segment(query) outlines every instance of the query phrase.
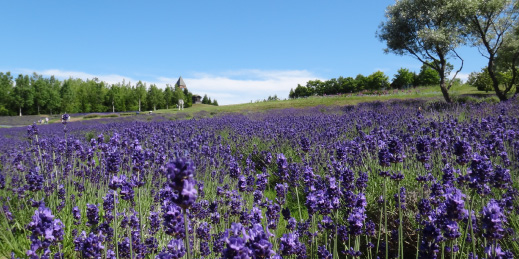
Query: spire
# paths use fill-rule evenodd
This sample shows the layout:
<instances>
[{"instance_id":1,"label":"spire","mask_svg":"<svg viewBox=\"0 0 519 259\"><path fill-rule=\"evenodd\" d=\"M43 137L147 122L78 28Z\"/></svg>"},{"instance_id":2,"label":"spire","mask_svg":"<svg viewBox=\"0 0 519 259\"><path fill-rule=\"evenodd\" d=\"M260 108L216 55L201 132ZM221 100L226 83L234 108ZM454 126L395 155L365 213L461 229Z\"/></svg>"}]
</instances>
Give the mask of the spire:
<instances>
[{"instance_id":1,"label":"spire","mask_svg":"<svg viewBox=\"0 0 519 259\"><path fill-rule=\"evenodd\" d=\"M180 88L186 88L186 85L184 81L181 76L180 76L176 84L176 86L178 86Z\"/></svg>"}]
</instances>

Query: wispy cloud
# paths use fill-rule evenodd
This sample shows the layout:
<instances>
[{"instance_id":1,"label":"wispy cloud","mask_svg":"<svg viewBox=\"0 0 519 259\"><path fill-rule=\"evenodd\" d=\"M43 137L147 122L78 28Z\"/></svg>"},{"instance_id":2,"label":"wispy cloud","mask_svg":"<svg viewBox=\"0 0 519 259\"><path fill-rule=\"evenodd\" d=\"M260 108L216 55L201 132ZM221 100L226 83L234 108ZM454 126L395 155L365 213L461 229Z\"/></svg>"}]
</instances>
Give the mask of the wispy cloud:
<instances>
[{"instance_id":1,"label":"wispy cloud","mask_svg":"<svg viewBox=\"0 0 519 259\"><path fill-rule=\"evenodd\" d=\"M61 79L76 78L80 78L84 80L89 79L97 78L101 81L111 84L113 84L124 81L129 82L127 81L136 82L132 78L125 76L115 74L103 75L96 75L84 72L72 71L66 71L57 69L53 69L43 70L38 71L26 69L21 69L20 72L26 74L31 74L34 72L38 74L42 75L46 77L54 76L57 78Z\"/></svg>"},{"instance_id":2,"label":"wispy cloud","mask_svg":"<svg viewBox=\"0 0 519 259\"><path fill-rule=\"evenodd\" d=\"M304 70L269 70L246 69L242 70L225 71L217 74L199 73L194 73L190 76L184 77L184 80L188 88L192 93L202 95L206 94L213 99L217 99L220 105L244 103L265 99L269 96L277 95L280 99L287 98L291 88L296 88L298 84L304 85L308 80L323 79L308 71ZM107 83L112 84L124 81L136 82L139 80L126 76L114 74L104 75L99 75L83 72L52 69L37 71L26 69L21 69L20 73L30 74L35 72L44 76L54 76L59 79L76 78L80 78L84 80L96 78ZM166 84L174 85L178 78L168 77L157 77L143 80L147 85L154 84L162 88L166 87Z\"/></svg>"},{"instance_id":3,"label":"wispy cloud","mask_svg":"<svg viewBox=\"0 0 519 259\"><path fill-rule=\"evenodd\" d=\"M469 74L460 72L460 73L457 74L456 78L459 78L461 81L466 82L468 80ZM454 76L454 73L452 73L452 76Z\"/></svg>"},{"instance_id":4,"label":"wispy cloud","mask_svg":"<svg viewBox=\"0 0 519 259\"><path fill-rule=\"evenodd\" d=\"M307 81L319 78L309 71L303 70L285 70L281 71L251 70L237 70L224 72L220 74L198 74L192 77L183 78L189 90L196 94L205 94L218 100L219 104L234 104L266 99L267 97L277 95L280 99L287 98L291 88L296 88L298 83L304 85ZM170 82L176 80L175 78L159 78L161 82Z\"/></svg>"}]
</instances>

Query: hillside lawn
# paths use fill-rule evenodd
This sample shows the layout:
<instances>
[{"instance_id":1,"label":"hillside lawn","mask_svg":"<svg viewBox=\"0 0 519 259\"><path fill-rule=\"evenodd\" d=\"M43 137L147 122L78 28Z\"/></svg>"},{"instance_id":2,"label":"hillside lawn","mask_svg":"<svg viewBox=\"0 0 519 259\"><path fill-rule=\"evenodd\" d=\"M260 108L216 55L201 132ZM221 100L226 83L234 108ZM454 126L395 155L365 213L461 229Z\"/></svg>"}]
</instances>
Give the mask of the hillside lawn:
<instances>
[{"instance_id":1,"label":"hillside lawn","mask_svg":"<svg viewBox=\"0 0 519 259\"><path fill-rule=\"evenodd\" d=\"M383 101L399 99L425 99L443 101L443 97L438 86L429 86L427 87L419 87L402 90L389 90L383 95L362 95L357 93L342 95L320 96L313 96L305 98L280 100L276 101L259 101L239 104L216 106L201 104L194 104L191 108L186 108L182 111L172 108L153 111L151 116L162 116L166 118L174 120L179 119L187 119L195 117L211 117L217 114L235 112L245 113L266 111L274 109L299 108L321 106L338 106L353 105L364 102ZM498 101L493 91L486 92L478 90L474 87L465 84L463 85L455 85L451 88L450 93L453 99L476 100ZM49 117L49 123L60 123L60 115L43 115L9 116L0 116L0 127L8 127L27 126L37 121L42 118ZM148 115L149 111L142 111L139 115L135 111L131 112L101 113L80 114L76 115L72 114L71 121L80 121L96 119L103 119L121 117L137 117L141 119ZM152 119L148 117L147 120Z\"/></svg>"}]
</instances>

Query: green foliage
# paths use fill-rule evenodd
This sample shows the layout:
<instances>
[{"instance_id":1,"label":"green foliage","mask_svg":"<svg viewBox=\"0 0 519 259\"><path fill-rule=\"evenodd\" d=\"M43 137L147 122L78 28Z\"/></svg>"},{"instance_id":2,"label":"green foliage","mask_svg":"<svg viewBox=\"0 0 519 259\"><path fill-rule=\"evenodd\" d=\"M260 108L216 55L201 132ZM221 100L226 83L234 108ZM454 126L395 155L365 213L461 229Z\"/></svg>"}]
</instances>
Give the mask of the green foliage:
<instances>
[{"instance_id":1,"label":"green foliage","mask_svg":"<svg viewBox=\"0 0 519 259\"><path fill-rule=\"evenodd\" d=\"M208 98L207 94L205 94L202 100L202 104L210 104L210 102Z\"/></svg>"},{"instance_id":2,"label":"green foliage","mask_svg":"<svg viewBox=\"0 0 519 259\"><path fill-rule=\"evenodd\" d=\"M426 86L433 85L439 85L441 79L439 73L428 65L424 64L422 66L420 71L416 78L416 85Z\"/></svg>"},{"instance_id":3,"label":"green foliage","mask_svg":"<svg viewBox=\"0 0 519 259\"><path fill-rule=\"evenodd\" d=\"M519 19L518 19L515 26L515 29L510 31L506 33L503 44L497 53L496 62L496 70L501 72L501 78L498 78L500 82L505 85L505 89L511 89L514 85L516 88L516 94L519 93L519 87L517 87L519 83Z\"/></svg>"},{"instance_id":4,"label":"green foliage","mask_svg":"<svg viewBox=\"0 0 519 259\"><path fill-rule=\"evenodd\" d=\"M493 82L491 78L487 68L483 68L480 73L472 72L469 76L467 83L470 85L475 87L479 90L488 92L489 91L493 91ZM496 72L496 76L499 80L501 82L506 86L513 84L513 83L512 73L509 69L508 71Z\"/></svg>"},{"instance_id":5,"label":"green foliage","mask_svg":"<svg viewBox=\"0 0 519 259\"><path fill-rule=\"evenodd\" d=\"M311 96L315 95L319 96L328 95L345 94L357 92L364 90L379 90L389 88L389 83L388 78L382 71L377 71L367 77L360 74L355 78L349 77L339 77L324 81L318 80L311 80L307 82L306 86L298 85L295 90L292 88L289 94L289 99L292 99ZM272 97L265 101L271 101Z\"/></svg>"},{"instance_id":6,"label":"green foliage","mask_svg":"<svg viewBox=\"0 0 519 259\"><path fill-rule=\"evenodd\" d=\"M477 88L478 90L483 91L487 91L487 92L492 90L492 81L490 77L486 68L485 68L480 72L474 72L470 73L467 83L468 84Z\"/></svg>"},{"instance_id":7,"label":"green foliage","mask_svg":"<svg viewBox=\"0 0 519 259\"><path fill-rule=\"evenodd\" d=\"M185 89L184 93L188 92L184 96L184 107L187 108L191 107L193 103L192 97L193 99L193 94Z\"/></svg>"},{"instance_id":8,"label":"green foliage","mask_svg":"<svg viewBox=\"0 0 519 259\"><path fill-rule=\"evenodd\" d=\"M389 78L381 71L377 71L369 75L366 79L367 89L372 90L378 90L385 89L390 86L389 85Z\"/></svg>"},{"instance_id":9,"label":"green foliage","mask_svg":"<svg viewBox=\"0 0 519 259\"><path fill-rule=\"evenodd\" d=\"M24 76L20 74L15 81L16 84L13 90L12 99L11 99L13 107L18 108L20 117L23 110L28 110L33 103L34 92L30 84L30 78L26 75Z\"/></svg>"},{"instance_id":10,"label":"green foliage","mask_svg":"<svg viewBox=\"0 0 519 259\"><path fill-rule=\"evenodd\" d=\"M413 84L415 80L415 73L409 71L411 70L404 68L400 68L394 76L393 83L392 81L391 87L394 88L398 89L407 88L411 86L413 86Z\"/></svg>"},{"instance_id":11,"label":"green foliage","mask_svg":"<svg viewBox=\"0 0 519 259\"><path fill-rule=\"evenodd\" d=\"M159 89L155 84L151 84L149 89L147 93L146 99L147 101L148 109L156 111L157 107L161 108L164 102L164 95L162 89Z\"/></svg>"},{"instance_id":12,"label":"green foliage","mask_svg":"<svg viewBox=\"0 0 519 259\"><path fill-rule=\"evenodd\" d=\"M132 111L144 109L153 110L168 108L172 105L177 105L179 99L183 99L185 108L192 106L192 94L186 89L174 88L168 84L164 90L153 84L148 87L140 80L135 86L124 80L119 83L109 85L97 78L84 80L77 78L71 78L60 81L53 76L49 77L44 77L35 73L31 75L19 75L14 81L10 73L0 72L0 115L33 114L46 113L50 114L65 113L87 113ZM211 100L206 94L207 104L218 105L217 100Z\"/></svg>"},{"instance_id":13,"label":"green foliage","mask_svg":"<svg viewBox=\"0 0 519 259\"><path fill-rule=\"evenodd\" d=\"M303 86L299 84L298 85L295 90L293 96L293 98L307 97L313 95L313 90L312 88L308 88L305 86Z\"/></svg>"},{"instance_id":14,"label":"green foliage","mask_svg":"<svg viewBox=\"0 0 519 259\"><path fill-rule=\"evenodd\" d=\"M368 84L367 79L366 77L361 74L358 74L355 78L355 89L358 93L359 92L366 89Z\"/></svg>"},{"instance_id":15,"label":"green foliage","mask_svg":"<svg viewBox=\"0 0 519 259\"><path fill-rule=\"evenodd\" d=\"M401 0L388 7L386 11L386 16L387 20L381 25L377 34L380 40L386 42L387 46L386 52L390 52L399 55L409 55L428 65L433 69L438 72L440 79L440 86L446 102L451 102L448 91L452 85L446 85L449 72L447 61L447 57L459 57L455 49L464 43L465 38L460 28L464 9L464 5L458 1L443 0L431 1L409 0Z\"/></svg>"},{"instance_id":16,"label":"green foliage","mask_svg":"<svg viewBox=\"0 0 519 259\"><path fill-rule=\"evenodd\" d=\"M164 104L166 105L166 109L170 109L168 108L170 107L168 106L176 104L173 101L174 90L168 83L164 91Z\"/></svg>"},{"instance_id":17,"label":"green foliage","mask_svg":"<svg viewBox=\"0 0 519 259\"><path fill-rule=\"evenodd\" d=\"M138 81L137 85L135 87L135 92L134 90L135 96L135 97L138 101L138 111L141 111L141 107L146 105L143 104L144 100L145 102L147 92L146 89L146 84L141 82L142 81Z\"/></svg>"},{"instance_id":18,"label":"green foliage","mask_svg":"<svg viewBox=\"0 0 519 259\"><path fill-rule=\"evenodd\" d=\"M179 100L186 98L184 97L184 93L181 88L176 87L174 93L173 92L172 103L175 105L177 105Z\"/></svg>"},{"instance_id":19,"label":"green foliage","mask_svg":"<svg viewBox=\"0 0 519 259\"><path fill-rule=\"evenodd\" d=\"M488 59L488 63L487 70L492 82L492 87L501 101L508 100L507 94L511 89L514 84L515 79L508 78L499 75L499 67L497 57L501 54L503 63L508 65L501 66L512 69L517 61L517 56L514 62L513 53L517 51L517 37L519 34L517 31L519 11L519 3L515 0L466 0L462 3L466 6L467 14L467 18L463 29L473 45L478 47L483 56ZM511 80L512 84L507 84L505 80ZM512 58L504 57L511 54ZM500 86L506 86L502 90Z\"/></svg>"},{"instance_id":20,"label":"green foliage","mask_svg":"<svg viewBox=\"0 0 519 259\"><path fill-rule=\"evenodd\" d=\"M12 75L8 72L4 74L3 72L0 72L0 115L8 115L9 113L8 109L11 102L13 87L14 84Z\"/></svg>"}]
</instances>

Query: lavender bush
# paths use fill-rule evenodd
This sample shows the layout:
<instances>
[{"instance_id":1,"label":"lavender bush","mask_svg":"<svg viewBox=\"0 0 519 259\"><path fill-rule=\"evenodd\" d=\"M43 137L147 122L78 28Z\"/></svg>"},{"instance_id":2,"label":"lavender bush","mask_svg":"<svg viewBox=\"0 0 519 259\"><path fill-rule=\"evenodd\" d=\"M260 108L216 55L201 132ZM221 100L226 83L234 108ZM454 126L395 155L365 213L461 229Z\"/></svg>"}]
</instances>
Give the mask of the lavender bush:
<instances>
[{"instance_id":1,"label":"lavender bush","mask_svg":"<svg viewBox=\"0 0 519 259\"><path fill-rule=\"evenodd\" d=\"M173 121L158 117L151 121L130 121L124 118L0 129L0 257L59 258L512 258L518 254L519 206L517 199L519 184L519 103L515 100L500 104L444 105L414 100L360 104L356 106L277 110L266 113L232 114L209 118Z\"/></svg>"}]
</instances>

